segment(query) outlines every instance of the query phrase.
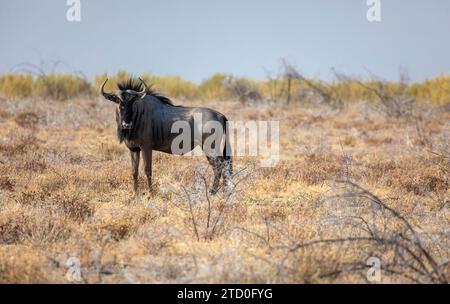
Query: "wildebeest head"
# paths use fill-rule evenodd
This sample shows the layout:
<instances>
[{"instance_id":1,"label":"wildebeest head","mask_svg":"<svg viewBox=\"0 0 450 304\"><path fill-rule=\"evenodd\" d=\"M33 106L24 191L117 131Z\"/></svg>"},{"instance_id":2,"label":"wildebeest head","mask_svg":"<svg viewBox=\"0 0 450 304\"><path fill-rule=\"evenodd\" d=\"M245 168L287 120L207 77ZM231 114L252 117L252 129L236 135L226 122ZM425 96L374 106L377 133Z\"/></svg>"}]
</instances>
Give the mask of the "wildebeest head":
<instances>
[{"instance_id":1,"label":"wildebeest head","mask_svg":"<svg viewBox=\"0 0 450 304\"><path fill-rule=\"evenodd\" d=\"M125 130L129 130L133 128L133 124L132 119L133 111L132 111L134 102L145 97L149 89L143 80L140 78L141 83L135 83L131 77L127 82L117 84L119 89L117 93L108 93L104 91L104 87L108 79L105 80L101 87L101 92L105 99L112 101L118 104L118 112L120 115L120 127Z\"/></svg>"}]
</instances>

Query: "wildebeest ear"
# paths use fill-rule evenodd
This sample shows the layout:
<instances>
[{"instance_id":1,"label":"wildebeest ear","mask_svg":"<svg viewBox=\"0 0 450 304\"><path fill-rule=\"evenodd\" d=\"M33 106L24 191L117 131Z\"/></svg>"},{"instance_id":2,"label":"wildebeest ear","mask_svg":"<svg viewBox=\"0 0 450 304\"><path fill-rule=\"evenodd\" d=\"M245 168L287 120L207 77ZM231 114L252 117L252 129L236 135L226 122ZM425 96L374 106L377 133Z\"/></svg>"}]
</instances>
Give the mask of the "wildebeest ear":
<instances>
[{"instance_id":1,"label":"wildebeest ear","mask_svg":"<svg viewBox=\"0 0 450 304\"><path fill-rule=\"evenodd\" d=\"M141 99L145 97L147 93L145 91L143 92L138 92L137 96Z\"/></svg>"},{"instance_id":2,"label":"wildebeest ear","mask_svg":"<svg viewBox=\"0 0 450 304\"><path fill-rule=\"evenodd\" d=\"M110 93L104 92L104 87L108 79L106 79L103 83L101 87L101 92L105 99L112 101L116 103L120 103L120 98L116 95L112 93Z\"/></svg>"},{"instance_id":3,"label":"wildebeest ear","mask_svg":"<svg viewBox=\"0 0 450 304\"><path fill-rule=\"evenodd\" d=\"M108 100L112 101L116 103L120 103L120 99L117 95L109 93L103 93L104 98Z\"/></svg>"}]
</instances>

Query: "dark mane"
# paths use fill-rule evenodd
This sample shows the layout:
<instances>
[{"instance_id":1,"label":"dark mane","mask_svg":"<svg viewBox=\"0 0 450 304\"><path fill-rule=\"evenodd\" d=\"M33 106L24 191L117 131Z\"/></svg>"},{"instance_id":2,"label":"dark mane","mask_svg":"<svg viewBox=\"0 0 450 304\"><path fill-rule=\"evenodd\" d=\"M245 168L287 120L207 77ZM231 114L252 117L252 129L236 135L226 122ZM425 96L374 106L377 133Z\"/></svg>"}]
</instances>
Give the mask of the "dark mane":
<instances>
[{"instance_id":1,"label":"dark mane","mask_svg":"<svg viewBox=\"0 0 450 304\"><path fill-rule=\"evenodd\" d=\"M117 84L118 89L122 91L131 90L140 92L143 88L143 85L140 80L137 80L131 77L130 79L124 81ZM147 89L146 94L156 98L162 102L166 104L174 106L173 102L167 97L159 93L151 88L153 84L150 84Z\"/></svg>"}]
</instances>

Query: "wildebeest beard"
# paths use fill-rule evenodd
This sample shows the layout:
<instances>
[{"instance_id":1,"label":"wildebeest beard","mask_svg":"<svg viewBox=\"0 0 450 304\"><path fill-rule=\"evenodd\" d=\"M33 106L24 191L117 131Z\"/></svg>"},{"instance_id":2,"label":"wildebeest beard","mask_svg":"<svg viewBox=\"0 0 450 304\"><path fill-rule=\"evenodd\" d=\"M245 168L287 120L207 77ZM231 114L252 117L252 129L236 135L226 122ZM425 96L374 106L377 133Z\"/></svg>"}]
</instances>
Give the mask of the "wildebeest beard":
<instances>
[{"instance_id":1,"label":"wildebeest beard","mask_svg":"<svg viewBox=\"0 0 450 304\"><path fill-rule=\"evenodd\" d=\"M130 140L134 138L135 136L135 128L137 128L137 120L136 113L132 113L130 123L132 123L133 127L131 129L127 129L122 127L122 118L121 116L117 117L117 135L120 143L121 143L125 140Z\"/></svg>"},{"instance_id":2,"label":"wildebeest beard","mask_svg":"<svg viewBox=\"0 0 450 304\"><path fill-rule=\"evenodd\" d=\"M117 132L118 138L120 143L122 143L125 139L130 140L134 137L134 134L133 129L123 129L122 127L118 126Z\"/></svg>"}]
</instances>

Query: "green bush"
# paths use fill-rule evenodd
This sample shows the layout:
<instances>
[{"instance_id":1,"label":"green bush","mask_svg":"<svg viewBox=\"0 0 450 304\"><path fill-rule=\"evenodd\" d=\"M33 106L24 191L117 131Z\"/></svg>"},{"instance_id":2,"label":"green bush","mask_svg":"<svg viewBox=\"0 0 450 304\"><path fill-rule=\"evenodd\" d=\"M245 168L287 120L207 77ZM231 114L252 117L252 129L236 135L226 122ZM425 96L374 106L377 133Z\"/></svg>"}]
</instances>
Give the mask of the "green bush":
<instances>
[{"instance_id":1,"label":"green bush","mask_svg":"<svg viewBox=\"0 0 450 304\"><path fill-rule=\"evenodd\" d=\"M75 75L63 74L50 74L52 75L41 76L35 79L34 86L34 91L35 95L48 99L60 100L64 100L68 99L72 97L91 95L91 86L89 82L80 77Z\"/></svg>"},{"instance_id":2,"label":"green bush","mask_svg":"<svg viewBox=\"0 0 450 304\"><path fill-rule=\"evenodd\" d=\"M0 94L12 98L21 98L34 96L38 96L45 99L64 100L72 97L91 94L91 86L89 82L79 76L67 74L53 74L37 77L26 74L8 74L0 76Z\"/></svg>"},{"instance_id":3,"label":"green bush","mask_svg":"<svg viewBox=\"0 0 450 304\"><path fill-rule=\"evenodd\" d=\"M206 99L212 99L225 100L230 98L230 92L226 89L225 84L226 79L229 75L222 73L217 73L212 76L201 83L198 88L201 96Z\"/></svg>"},{"instance_id":4,"label":"green bush","mask_svg":"<svg viewBox=\"0 0 450 304\"><path fill-rule=\"evenodd\" d=\"M146 72L141 77L157 91L171 98L177 98L192 99L201 97L205 99L218 100L240 99L247 96L261 96L261 99L266 99L284 101L286 94L286 79L259 81L241 77L236 77L229 74L219 73L215 74L198 84L185 80L178 76L157 76ZM124 71L120 71L114 75L101 74L96 76L92 83L79 76L71 74L51 74L40 76L34 76L27 74L8 74L0 75L0 95L12 98L24 98L34 96L38 96L44 99L64 100L78 96L98 96L101 83L109 76L110 80L104 89L108 91L117 91L116 83L126 80L132 75ZM396 95L405 93L409 96L419 101L439 105L450 103L450 76L442 75L432 79L410 85L404 90L401 84L394 82L387 83L385 87L388 94ZM337 95L343 102L353 102L361 100L370 101L376 100L376 95L363 87L355 81L326 83L326 91L333 95ZM292 101L298 100L300 101L308 95L308 85L299 80L293 80L291 84ZM374 88L378 85L374 82L365 82L366 86ZM311 80L312 84L322 85L319 81Z\"/></svg>"},{"instance_id":5,"label":"green bush","mask_svg":"<svg viewBox=\"0 0 450 304\"><path fill-rule=\"evenodd\" d=\"M7 97L16 97L20 98L29 97L33 95L34 88L34 80L31 75L19 74L8 74L0 76L0 93Z\"/></svg>"}]
</instances>

